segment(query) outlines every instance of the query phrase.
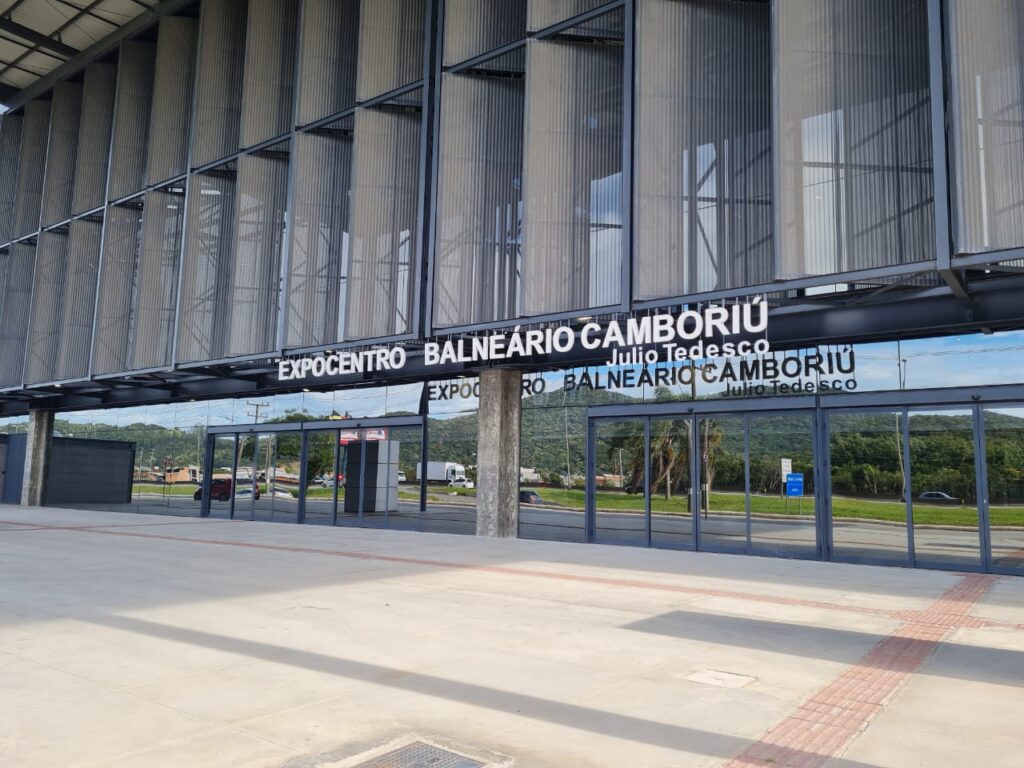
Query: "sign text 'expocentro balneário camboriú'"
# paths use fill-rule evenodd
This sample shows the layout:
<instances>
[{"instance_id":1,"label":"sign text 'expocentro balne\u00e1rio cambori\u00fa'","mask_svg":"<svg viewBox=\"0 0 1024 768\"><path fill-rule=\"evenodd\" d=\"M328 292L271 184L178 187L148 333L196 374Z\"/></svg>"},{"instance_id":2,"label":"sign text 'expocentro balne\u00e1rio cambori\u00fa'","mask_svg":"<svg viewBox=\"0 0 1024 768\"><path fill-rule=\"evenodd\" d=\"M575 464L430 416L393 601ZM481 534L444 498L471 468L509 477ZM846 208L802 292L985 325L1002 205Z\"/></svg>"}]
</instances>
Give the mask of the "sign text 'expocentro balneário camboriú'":
<instances>
[{"instance_id":1,"label":"sign text 'expocentro balne\u00e1rio cambori\u00fa'","mask_svg":"<svg viewBox=\"0 0 1024 768\"><path fill-rule=\"evenodd\" d=\"M566 325L523 330L518 327L485 335L424 341L423 361L426 368L451 364L513 363L533 357L570 353L578 349L607 352L609 366L648 364L663 360L678 362L768 354L770 346L764 335L768 322L768 303L760 296L748 302L609 320L606 324L587 322L577 327ZM279 360L278 381L300 381L359 373L403 370L407 361L407 351L400 343L353 350L338 350Z\"/></svg>"}]
</instances>

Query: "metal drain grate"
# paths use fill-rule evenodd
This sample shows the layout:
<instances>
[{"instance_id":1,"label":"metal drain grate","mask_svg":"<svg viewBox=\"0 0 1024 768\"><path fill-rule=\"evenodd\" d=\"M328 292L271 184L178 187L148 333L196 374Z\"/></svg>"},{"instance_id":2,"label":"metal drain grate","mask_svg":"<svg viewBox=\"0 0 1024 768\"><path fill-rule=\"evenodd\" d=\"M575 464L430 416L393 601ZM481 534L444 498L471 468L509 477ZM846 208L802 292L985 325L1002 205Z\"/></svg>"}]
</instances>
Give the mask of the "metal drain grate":
<instances>
[{"instance_id":1,"label":"metal drain grate","mask_svg":"<svg viewBox=\"0 0 1024 768\"><path fill-rule=\"evenodd\" d=\"M358 764L352 768L485 768L485 764L456 753L433 746L420 741L416 741L388 753Z\"/></svg>"}]
</instances>

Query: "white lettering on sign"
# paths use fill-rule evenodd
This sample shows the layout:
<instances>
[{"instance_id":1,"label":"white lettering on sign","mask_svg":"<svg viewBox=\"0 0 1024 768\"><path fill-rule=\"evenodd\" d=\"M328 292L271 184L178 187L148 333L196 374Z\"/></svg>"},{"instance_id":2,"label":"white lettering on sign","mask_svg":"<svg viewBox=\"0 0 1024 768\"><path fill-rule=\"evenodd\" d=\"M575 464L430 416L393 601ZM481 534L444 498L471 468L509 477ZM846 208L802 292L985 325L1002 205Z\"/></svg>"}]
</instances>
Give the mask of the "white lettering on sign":
<instances>
[{"instance_id":1,"label":"white lettering on sign","mask_svg":"<svg viewBox=\"0 0 1024 768\"><path fill-rule=\"evenodd\" d=\"M685 310L676 315L666 313L612 320L603 326L596 322L587 322L577 332L570 326L523 330L517 325L511 331L482 336L426 341L424 345L424 366L430 367L450 364L500 362L572 352L577 346L586 350L611 350L609 365L651 364L662 358L674 362L701 359L738 357L767 354L771 347L765 338L730 341L730 337L763 335L768 325L768 303L760 296L749 302ZM285 381L400 370L407 364L407 354L402 346L378 346L366 349L335 351L297 358L281 359L278 364L278 380ZM717 337L721 343L707 343Z\"/></svg>"}]
</instances>

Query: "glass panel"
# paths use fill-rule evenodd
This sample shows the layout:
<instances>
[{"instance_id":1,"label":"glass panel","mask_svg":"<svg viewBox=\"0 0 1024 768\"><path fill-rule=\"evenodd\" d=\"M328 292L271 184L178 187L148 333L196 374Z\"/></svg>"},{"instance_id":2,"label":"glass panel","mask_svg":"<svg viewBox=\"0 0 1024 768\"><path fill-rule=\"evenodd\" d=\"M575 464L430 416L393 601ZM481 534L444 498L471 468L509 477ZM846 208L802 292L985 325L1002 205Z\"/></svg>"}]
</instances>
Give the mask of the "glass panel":
<instances>
[{"instance_id":1,"label":"glass panel","mask_svg":"<svg viewBox=\"0 0 1024 768\"><path fill-rule=\"evenodd\" d=\"M298 522L298 500L301 463L301 446L302 436L300 432L275 433L274 460L271 473L268 477L268 496L272 502L272 520L282 522Z\"/></svg>"},{"instance_id":2,"label":"glass panel","mask_svg":"<svg viewBox=\"0 0 1024 768\"><path fill-rule=\"evenodd\" d=\"M980 565L980 553L972 414L970 410L952 411L911 411L909 419L910 437L912 507L914 531L914 551L916 564L961 565Z\"/></svg>"},{"instance_id":3,"label":"glass panel","mask_svg":"<svg viewBox=\"0 0 1024 768\"><path fill-rule=\"evenodd\" d=\"M639 300L769 282L772 275L770 6L766 3L718 3L651 0L638 5L637 140L639 146L635 195L637 215L633 294Z\"/></svg>"},{"instance_id":4,"label":"glass panel","mask_svg":"<svg viewBox=\"0 0 1024 768\"><path fill-rule=\"evenodd\" d=\"M644 420L637 420L596 423L595 487L595 542L647 546L647 531L645 505L646 478L644 450Z\"/></svg>"},{"instance_id":5,"label":"glass panel","mask_svg":"<svg viewBox=\"0 0 1024 768\"><path fill-rule=\"evenodd\" d=\"M251 495L253 514L252 519L257 520L269 521L273 519L274 506L273 497L269 487L275 472L275 434L261 434L254 436L255 453L253 464L253 479Z\"/></svg>"},{"instance_id":6,"label":"glass panel","mask_svg":"<svg viewBox=\"0 0 1024 768\"><path fill-rule=\"evenodd\" d=\"M183 402L174 406L174 427L173 434L177 438L171 466L177 491L168 496L169 513L177 515L196 516L201 515L201 500L196 497L196 491L201 489L201 476L207 447L206 430L209 407L208 402Z\"/></svg>"},{"instance_id":7,"label":"glass panel","mask_svg":"<svg viewBox=\"0 0 1024 768\"><path fill-rule=\"evenodd\" d=\"M691 508L691 481L690 468L692 437L692 419L674 420L652 420L650 434L651 486L651 546L670 548L692 548L694 544L694 526Z\"/></svg>"},{"instance_id":8,"label":"glass panel","mask_svg":"<svg viewBox=\"0 0 1024 768\"><path fill-rule=\"evenodd\" d=\"M586 444L586 408L564 404L562 392L523 397L520 482L519 491L519 534L521 538L582 542L586 540L584 472Z\"/></svg>"},{"instance_id":9,"label":"glass panel","mask_svg":"<svg viewBox=\"0 0 1024 768\"><path fill-rule=\"evenodd\" d=\"M412 530L418 529L420 516L420 486L416 479L415 468L420 461L422 446L422 429L418 427L399 427L386 430L386 441L382 445L382 466L385 458L387 462L386 487L391 507L388 513L388 527Z\"/></svg>"},{"instance_id":10,"label":"glass panel","mask_svg":"<svg viewBox=\"0 0 1024 768\"><path fill-rule=\"evenodd\" d=\"M338 446L337 431L317 431L308 433L307 464L304 523L332 525L334 510L334 499L337 492L336 451Z\"/></svg>"},{"instance_id":11,"label":"glass panel","mask_svg":"<svg viewBox=\"0 0 1024 768\"><path fill-rule=\"evenodd\" d=\"M427 488L427 505L421 521L421 531L474 535L476 531L476 491L477 415L476 410L443 418L429 419L427 465L425 469L418 462L416 478L425 477ZM475 380L469 379L467 384L469 393L473 391Z\"/></svg>"},{"instance_id":12,"label":"glass panel","mask_svg":"<svg viewBox=\"0 0 1024 768\"><path fill-rule=\"evenodd\" d=\"M210 501L209 506L209 516L215 518L231 518L234 494L234 482L233 467L237 442L236 435L218 435L214 441L209 488Z\"/></svg>"},{"instance_id":13,"label":"glass panel","mask_svg":"<svg viewBox=\"0 0 1024 768\"><path fill-rule=\"evenodd\" d=\"M906 482L903 454L903 417L901 412L864 412L860 413L838 413L830 415L831 491L833 559L880 560L904 565L910 562L907 527Z\"/></svg>"},{"instance_id":14,"label":"glass panel","mask_svg":"<svg viewBox=\"0 0 1024 768\"><path fill-rule=\"evenodd\" d=\"M986 410L984 415L988 487L988 495L992 566L1000 568L1010 568L1024 574L1024 407L993 410Z\"/></svg>"},{"instance_id":15,"label":"glass panel","mask_svg":"<svg viewBox=\"0 0 1024 768\"><path fill-rule=\"evenodd\" d=\"M358 479L361 469L361 436L359 430L354 428L342 428L338 433L338 463L334 482L335 490L334 498L336 503L336 524L343 526L356 526L360 524L360 504Z\"/></svg>"},{"instance_id":16,"label":"glass panel","mask_svg":"<svg viewBox=\"0 0 1024 768\"><path fill-rule=\"evenodd\" d=\"M746 551L748 545L747 526L746 472L744 438L744 423L742 417L711 416L698 418L698 459L701 472L700 518L701 536L700 549L710 551Z\"/></svg>"},{"instance_id":17,"label":"glass panel","mask_svg":"<svg viewBox=\"0 0 1024 768\"><path fill-rule=\"evenodd\" d=\"M1022 99L1024 52L1021 42L1024 31L1024 6L1012 0L949 0L948 8L952 85L950 109L953 120L953 141L957 202L956 251L969 253L1024 245L1024 152L1024 103Z\"/></svg>"},{"instance_id":18,"label":"glass panel","mask_svg":"<svg viewBox=\"0 0 1024 768\"><path fill-rule=\"evenodd\" d=\"M776 84L779 119L780 190L779 277L834 273L935 258L927 0L788 0L772 4L778 55Z\"/></svg>"},{"instance_id":19,"label":"glass panel","mask_svg":"<svg viewBox=\"0 0 1024 768\"><path fill-rule=\"evenodd\" d=\"M811 415L797 413L774 416L752 416L749 421L751 548L754 553L788 556L816 556L818 552L815 518L813 456L813 419ZM803 475L803 495L786 495L787 483L782 473L784 459L791 461L792 473Z\"/></svg>"}]
</instances>

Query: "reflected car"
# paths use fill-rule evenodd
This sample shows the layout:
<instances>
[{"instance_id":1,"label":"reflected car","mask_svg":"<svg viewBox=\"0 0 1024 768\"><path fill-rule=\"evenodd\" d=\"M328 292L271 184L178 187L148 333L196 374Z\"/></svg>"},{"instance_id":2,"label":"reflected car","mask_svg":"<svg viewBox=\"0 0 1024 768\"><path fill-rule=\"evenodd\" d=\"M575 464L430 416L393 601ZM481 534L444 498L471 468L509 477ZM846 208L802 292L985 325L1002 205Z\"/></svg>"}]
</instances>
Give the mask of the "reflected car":
<instances>
[{"instance_id":1,"label":"reflected car","mask_svg":"<svg viewBox=\"0 0 1024 768\"><path fill-rule=\"evenodd\" d=\"M405 472L400 470L397 474L397 478L398 482L403 483L407 481L407 477Z\"/></svg>"},{"instance_id":2,"label":"reflected car","mask_svg":"<svg viewBox=\"0 0 1024 768\"><path fill-rule=\"evenodd\" d=\"M936 491L930 491L926 492L922 492L917 498L921 501L927 501L935 503L958 504L962 503L961 499L953 497L944 492Z\"/></svg>"},{"instance_id":3,"label":"reflected car","mask_svg":"<svg viewBox=\"0 0 1024 768\"><path fill-rule=\"evenodd\" d=\"M236 498L247 497L252 497L254 494L254 490L250 485L245 487L240 487L236 493ZM261 493L258 487L255 490L255 500L259 500L261 497Z\"/></svg>"},{"instance_id":4,"label":"reflected car","mask_svg":"<svg viewBox=\"0 0 1024 768\"><path fill-rule=\"evenodd\" d=\"M326 488L332 488L336 485L343 485L345 481L345 477L344 473L339 473L337 476L337 480L329 476L325 476L319 480L321 487Z\"/></svg>"},{"instance_id":5,"label":"reflected car","mask_svg":"<svg viewBox=\"0 0 1024 768\"><path fill-rule=\"evenodd\" d=\"M466 478L455 478L448 482L448 487L453 488L463 488L470 489L474 488L474 482Z\"/></svg>"},{"instance_id":6,"label":"reflected car","mask_svg":"<svg viewBox=\"0 0 1024 768\"><path fill-rule=\"evenodd\" d=\"M215 478L211 481L210 494L211 500L222 501L220 502L228 501L231 497L233 482L230 478ZM240 487L237 491L236 496L248 495L252 495L253 491L251 487ZM202 487L196 489L193 498L197 501L201 500L202 496ZM256 488L255 497L258 501L260 497L260 492Z\"/></svg>"},{"instance_id":7,"label":"reflected car","mask_svg":"<svg viewBox=\"0 0 1024 768\"><path fill-rule=\"evenodd\" d=\"M519 499L520 503L531 504L535 505L544 503L543 499L534 491L523 490L519 492Z\"/></svg>"},{"instance_id":8,"label":"reflected car","mask_svg":"<svg viewBox=\"0 0 1024 768\"><path fill-rule=\"evenodd\" d=\"M272 487L271 490L271 496L274 498L293 500L294 498L290 492L282 488Z\"/></svg>"}]
</instances>

